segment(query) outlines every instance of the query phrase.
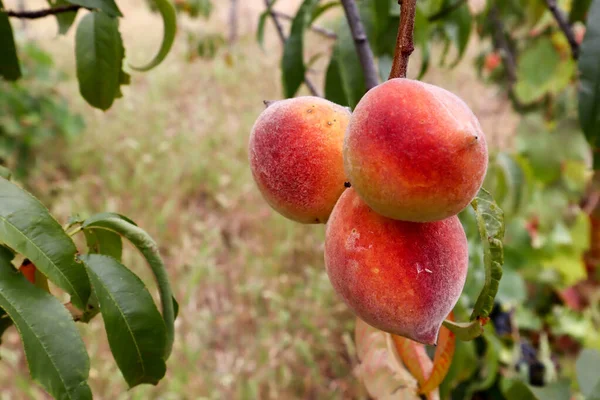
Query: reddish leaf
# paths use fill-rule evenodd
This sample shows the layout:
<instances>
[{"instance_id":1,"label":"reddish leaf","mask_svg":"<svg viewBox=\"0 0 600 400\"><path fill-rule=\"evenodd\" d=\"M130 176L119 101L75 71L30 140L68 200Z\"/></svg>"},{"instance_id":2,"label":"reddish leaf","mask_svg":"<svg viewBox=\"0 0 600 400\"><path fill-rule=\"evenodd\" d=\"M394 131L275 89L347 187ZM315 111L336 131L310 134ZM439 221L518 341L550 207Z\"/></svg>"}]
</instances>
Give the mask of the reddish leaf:
<instances>
[{"instance_id":1,"label":"reddish leaf","mask_svg":"<svg viewBox=\"0 0 600 400\"><path fill-rule=\"evenodd\" d=\"M455 351L456 341L456 337L450 330L443 326L442 327L438 339L438 343L435 354L433 364L433 369L427 380L422 384L420 384L420 393L426 394L431 392L437 388L441 384L449 370ZM454 321L453 312L448 317L449 320Z\"/></svg>"},{"instance_id":2,"label":"reddish leaf","mask_svg":"<svg viewBox=\"0 0 600 400\"><path fill-rule=\"evenodd\" d=\"M392 334L392 338L399 356L402 362L411 373L417 380L419 386L423 385L430 375L433 368L433 364L426 352L425 346L410 339Z\"/></svg>"}]
</instances>

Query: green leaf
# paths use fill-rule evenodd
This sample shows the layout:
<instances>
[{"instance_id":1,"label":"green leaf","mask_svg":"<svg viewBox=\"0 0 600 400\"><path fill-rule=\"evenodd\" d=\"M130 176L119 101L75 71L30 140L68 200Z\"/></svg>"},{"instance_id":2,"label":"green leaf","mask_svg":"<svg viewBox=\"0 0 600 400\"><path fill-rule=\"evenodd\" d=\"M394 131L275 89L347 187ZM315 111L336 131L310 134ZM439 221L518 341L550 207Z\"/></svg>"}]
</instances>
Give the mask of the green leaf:
<instances>
[{"instance_id":1,"label":"green leaf","mask_svg":"<svg viewBox=\"0 0 600 400\"><path fill-rule=\"evenodd\" d=\"M138 227L128 219L117 214L107 213L102 213L85 220L82 226L84 230L93 229L103 229L111 231L120 235L128 239L142 254L148 263L153 273L157 283L160 295L162 307L162 314L166 327L167 342L165 353L166 359L170 355L172 348L174 337L174 320L175 316L172 292L165 266L160 256L157 244L154 241L145 231Z\"/></svg>"},{"instance_id":2,"label":"green leaf","mask_svg":"<svg viewBox=\"0 0 600 400\"><path fill-rule=\"evenodd\" d=\"M174 319L178 319L177 318L179 314L179 305L175 297L172 297L174 313Z\"/></svg>"},{"instance_id":3,"label":"green leaf","mask_svg":"<svg viewBox=\"0 0 600 400\"><path fill-rule=\"evenodd\" d=\"M305 78L306 69L303 58L304 50L304 34L310 23L312 14L319 0L304 0L292 22L290 34L286 41L283 54L281 66L282 72L282 81L284 90L284 94L286 98L294 97Z\"/></svg>"},{"instance_id":4,"label":"green leaf","mask_svg":"<svg viewBox=\"0 0 600 400\"><path fill-rule=\"evenodd\" d=\"M90 12L80 22L77 29L75 42L76 64L80 93L89 104L102 110L107 110L112 104L119 91L123 53L123 46L118 27L118 20L100 12Z\"/></svg>"},{"instance_id":5,"label":"green leaf","mask_svg":"<svg viewBox=\"0 0 600 400\"><path fill-rule=\"evenodd\" d=\"M163 38L158 52L154 58L146 65L139 67L131 66L132 69L139 71L148 71L159 65L166 57L171 49L174 42L177 26L176 12L172 3L168 0L153 0L163 20Z\"/></svg>"},{"instance_id":6,"label":"green leaf","mask_svg":"<svg viewBox=\"0 0 600 400\"><path fill-rule=\"evenodd\" d=\"M600 20L600 0L594 0L589 11L587 29L581 47L581 51L578 63L580 82L578 91L579 107L579 118L581 126L588 140L593 147L597 147L600 134L600 25L594 22Z\"/></svg>"},{"instance_id":7,"label":"green leaf","mask_svg":"<svg viewBox=\"0 0 600 400\"><path fill-rule=\"evenodd\" d=\"M465 398L472 398L472 395L478 392L483 392L490 388L497 379L500 365L500 353L502 350L502 345L500 341L490 329L487 329L483 336L486 343L486 349L483 358L483 367L480 371L484 374L482 378L475 381L470 384L467 389L468 395L465 395Z\"/></svg>"},{"instance_id":8,"label":"green leaf","mask_svg":"<svg viewBox=\"0 0 600 400\"><path fill-rule=\"evenodd\" d=\"M66 34L74 22L77 15L77 10L70 12L63 12L55 14L58 25L59 30L59 34ZM46 0L52 9L60 6L64 6L70 4L70 2L66 0Z\"/></svg>"},{"instance_id":9,"label":"green leaf","mask_svg":"<svg viewBox=\"0 0 600 400\"><path fill-rule=\"evenodd\" d=\"M584 349L580 353L576 363L577 379L580 390L585 397L590 396L594 393L594 389L600 384L600 376L598 373L598 366L600 366L600 352L593 349Z\"/></svg>"},{"instance_id":10,"label":"green leaf","mask_svg":"<svg viewBox=\"0 0 600 400\"><path fill-rule=\"evenodd\" d=\"M327 11L333 8L341 5L340 1L338 0L332 0L334 1L326 2L316 7L313 12L310 23L314 23L317 19ZM271 5L275 2L272 2L271 4ZM378 0L381 1L383 0Z\"/></svg>"},{"instance_id":11,"label":"green leaf","mask_svg":"<svg viewBox=\"0 0 600 400\"><path fill-rule=\"evenodd\" d=\"M87 382L90 367L89 359L82 340L71 316L60 302L55 297L31 284L23 275L17 272L6 258L0 258L0 307L5 310L16 326L21 337L32 378L43 386L54 398L79 400L92 399L92 394Z\"/></svg>"},{"instance_id":12,"label":"green leaf","mask_svg":"<svg viewBox=\"0 0 600 400\"><path fill-rule=\"evenodd\" d=\"M21 77L21 71L15 43L12 28L7 14L3 13L0 13L0 53L3 55L0 58L0 76L9 81L15 81ZM0 0L0 9L4 8L2 0Z\"/></svg>"},{"instance_id":13,"label":"green leaf","mask_svg":"<svg viewBox=\"0 0 600 400\"><path fill-rule=\"evenodd\" d=\"M579 21L584 21L590 6L593 0L573 0L572 6L569 15L569 22L572 23Z\"/></svg>"},{"instance_id":14,"label":"green leaf","mask_svg":"<svg viewBox=\"0 0 600 400\"><path fill-rule=\"evenodd\" d=\"M468 45L469 39L472 29L472 18L466 3L449 14L443 21L443 30L446 37L455 44L458 54L455 61L451 65L451 67L456 66L463 56Z\"/></svg>"},{"instance_id":15,"label":"green leaf","mask_svg":"<svg viewBox=\"0 0 600 400\"><path fill-rule=\"evenodd\" d=\"M344 23L338 31L338 38L335 45L326 77L325 94L326 98L339 104L353 108L356 106L366 91L363 72L354 44L349 27Z\"/></svg>"},{"instance_id":16,"label":"green leaf","mask_svg":"<svg viewBox=\"0 0 600 400\"><path fill-rule=\"evenodd\" d=\"M85 269L74 260L77 250L73 242L60 225L50 214L46 208L33 196L7 180L0 178L0 243L4 243L19 253L30 259L43 274L48 277L51 281L71 295L71 300L74 305L83 309L89 297L91 290Z\"/></svg>"},{"instance_id":17,"label":"green leaf","mask_svg":"<svg viewBox=\"0 0 600 400\"><path fill-rule=\"evenodd\" d=\"M140 279L132 272L113 258L102 255L84 255L79 258L85 264L93 287L98 299L112 353L122 373L130 388L143 383L156 384L164 377L166 370L165 360L166 336L165 324L148 290Z\"/></svg>"},{"instance_id":18,"label":"green leaf","mask_svg":"<svg viewBox=\"0 0 600 400\"><path fill-rule=\"evenodd\" d=\"M264 50L264 31L267 19L270 15L269 10L265 11L260 15L257 30L256 39L262 49Z\"/></svg>"},{"instance_id":19,"label":"green leaf","mask_svg":"<svg viewBox=\"0 0 600 400\"><path fill-rule=\"evenodd\" d=\"M111 231L100 229L85 229L84 233L87 243L88 248L90 253L110 256L118 261L121 261L122 255L122 240L120 235Z\"/></svg>"},{"instance_id":20,"label":"green leaf","mask_svg":"<svg viewBox=\"0 0 600 400\"><path fill-rule=\"evenodd\" d=\"M90 9L97 9L113 17L119 17L123 16L119 9L114 0L65 0L69 3L77 5Z\"/></svg>"},{"instance_id":21,"label":"green leaf","mask_svg":"<svg viewBox=\"0 0 600 400\"><path fill-rule=\"evenodd\" d=\"M421 65L418 78L419 80L424 76L428 69L430 60L430 42L431 26L426 16L422 11L420 7L417 7L415 17L414 39L415 45L421 47Z\"/></svg>"},{"instance_id":22,"label":"green leaf","mask_svg":"<svg viewBox=\"0 0 600 400\"><path fill-rule=\"evenodd\" d=\"M475 212L484 250L485 281L484 286L476 302L471 316L471 320L488 317L492 310L502 274L503 254L504 218L502 209L497 205L489 192L482 188L471 204Z\"/></svg>"},{"instance_id":23,"label":"green leaf","mask_svg":"<svg viewBox=\"0 0 600 400\"><path fill-rule=\"evenodd\" d=\"M570 383L568 380L563 380L551 383L542 387L531 386L520 380L516 379L508 379L504 378L502 383L504 396L508 399L531 400L568 400L571 398Z\"/></svg>"}]
</instances>

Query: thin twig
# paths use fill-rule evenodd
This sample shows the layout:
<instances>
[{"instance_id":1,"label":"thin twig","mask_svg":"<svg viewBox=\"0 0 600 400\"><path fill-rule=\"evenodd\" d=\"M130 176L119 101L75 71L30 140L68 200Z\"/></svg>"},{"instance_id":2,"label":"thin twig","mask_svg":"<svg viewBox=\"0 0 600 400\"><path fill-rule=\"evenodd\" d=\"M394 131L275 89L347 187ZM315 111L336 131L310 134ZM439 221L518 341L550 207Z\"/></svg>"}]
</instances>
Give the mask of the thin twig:
<instances>
[{"instance_id":1,"label":"thin twig","mask_svg":"<svg viewBox=\"0 0 600 400\"><path fill-rule=\"evenodd\" d=\"M332 39L337 39L337 34L334 32L326 28L316 25L311 25L310 28L313 31L325 37ZM273 13L278 17L282 19L289 20L289 21L293 20L293 17L285 13L278 11L272 10L272 14Z\"/></svg>"},{"instance_id":2,"label":"thin twig","mask_svg":"<svg viewBox=\"0 0 600 400\"><path fill-rule=\"evenodd\" d=\"M436 21L443 18L462 6L467 1L465 0L457 0L452 4L448 5L447 7L443 8L435 13L428 17L428 21L431 22Z\"/></svg>"},{"instance_id":3,"label":"thin twig","mask_svg":"<svg viewBox=\"0 0 600 400\"><path fill-rule=\"evenodd\" d=\"M354 0L342 0L342 4L348 21L355 45L363 71L365 80L365 84L367 91L378 85L379 81L376 67L372 50L368 41L360 16L358 9Z\"/></svg>"},{"instance_id":4,"label":"thin twig","mask_svg":"<svg viewBox=\"0 0 600 400\"><path fill-rule=\"evenodd\" d=\"M571 48L572 55L573 59L577 60L579 55L579 45L575 37L572 27L568 21L567 18L563 12L558 6L556 0L545 0L546 4L553 15L559 26L565 35Z\"/></svg>"},{"instance_id":5,"label":"thin twig","mask_svg":"<svg viewBox=\"0 0 600 400\"><path fill-rule=\"evenodd\" d=\"M269 14L273 21L277 31L279 37L282 44L284 44L287 40L283 27L276 14L271 8L271 0L264 0L266 6L268 10L270 10ZM319 93L312 81L308 77L304 76L304 82L310 92L313 96L322 97Z\"/></svg>"},{"instance_id":6,"label":"thin twig","mask_svg":"<svg viewBox=\"0 0 600 400\"><path fill-rule=\"evenodd\" d=\"M545 99L529 104L525 104L520 101L516 95L514 89L517 79L517 68L516 57L512 48L506 37L506 30L498 12L497 5L493 4L490 8L489 15L490 20L493 30L492 41L493 39L494 48L498 50L502 59L504 67L506 71L508 88L508 96L512 103L514 108L520 111L525 111L537 108L543 102L547 100Z\"/></svg>"},{"instance_id":7,"label":"thin twig","mask_svg":"<svg viewBox=\"0 0 600 400\"><path fill-rule=\"evenodd\" d=\"M403 0L401 3L401 14L397 40L395 54L389 79L396 78L405 78L406 76L409 58L414 50L414 38L413 40L414 23L416 11L416 0Z\"/></svg>"},{"instance_id":8,"label":"thin twig","mask_svg":"<svg viewBox=\"0 0 600 400\"><path fill-rule=\"evenodd\" d=\"M74 12L82 8L91 9L77 5L64 5L51 8L33 11L16 11L6 10L0 9L0 13L6 13L10 17L25 19L36 19L58 14L69 12Z\"/></svg>"}]
</instances>

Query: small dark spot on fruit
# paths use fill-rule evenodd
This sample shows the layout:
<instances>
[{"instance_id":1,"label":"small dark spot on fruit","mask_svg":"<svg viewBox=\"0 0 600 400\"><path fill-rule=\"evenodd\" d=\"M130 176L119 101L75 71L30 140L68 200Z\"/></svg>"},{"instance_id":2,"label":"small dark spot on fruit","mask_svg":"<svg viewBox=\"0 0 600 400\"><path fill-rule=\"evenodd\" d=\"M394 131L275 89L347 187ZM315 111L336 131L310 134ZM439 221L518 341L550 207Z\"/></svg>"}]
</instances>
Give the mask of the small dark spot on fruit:
<instances>
[{"instance_id":1,"label":"small dark spot on fruit","mask_svg":"<svg viewBox=\"0 0 600 400\"><path fill-rule=\"evenodd\" d=\"M331 126L334 124L330 121L329 121L326 123L330 126Z\"/></svg>"},{"instance_id":2,"label":"small dark spot on fruit","mask_svg":"<svg viewBox=\"0 0 600 400\"><path fill-rule=\"evenodd\" d=\"M352 233L356 233L357 232L356 228L353 228L352 231Z\"/></svg>"},{"instance_id":3,"label":"small dark spot on fruit","mask_svg":"<svg viewBox=\"0 0 600 400\"><path fill-rule=\"evenodd\" d=\"M344 187L349 188L351 187L351 183L349 182L344 182Z\"/></svg>"},{"instance_id":4,"label":"small dark spot on fruit","mask_svg":"<svg viewBox=\"0 0 600 400\"><path fill-rule=\"evenodd\" d=\"M319 218L316 218L315 221L317 223L321 222L320 221Z\"/></svg>"}]
</instances>

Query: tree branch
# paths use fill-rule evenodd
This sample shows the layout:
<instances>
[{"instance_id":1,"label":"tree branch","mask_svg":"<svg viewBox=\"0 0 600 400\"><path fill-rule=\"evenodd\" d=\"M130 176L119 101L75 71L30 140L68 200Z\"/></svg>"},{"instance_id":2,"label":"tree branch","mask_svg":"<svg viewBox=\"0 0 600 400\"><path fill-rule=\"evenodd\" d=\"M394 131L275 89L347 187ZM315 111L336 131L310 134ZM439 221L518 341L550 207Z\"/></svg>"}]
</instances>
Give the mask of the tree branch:
<instances>
[{"instance_id":1,"label":"tree branch","mask_svg":"<svg viewBox=\"0 0 600 400\"><path fill-rule=\"evenodd\" d=\"M452 4L448 5L447 7L443 8L435 13L428 17L428 21L431 22L436 21L443 18L451 13L457 9L461 6L467 1L465 0L457 0Z\"/></svg>"},{"instance_id":2,"label":"tree branch","mask_svg":"<svg viewBox=\"0 0 600 400\"><path fill-rule=\"evenodd\" d=\"M36 19L58 14L70 12L74 12L82 8L91 9L77 5L64 5L51 8L34 11L22 11L0 10L0 13L6 13L8 17L11 17L25 19Z\"/></svg>"},{"instance_id":3,"label":"tree branch","mask_svg":"<svg viewBox=\"0 0 600 400\"><path fill-rule=\"evenodd\" d=\"M577 60L579 55L579 45L575 37L572 27L568 21L567 18L563 12L558 6L556 0L545 0L546 4L553 15L559 26L565 35L571 48L572 55L573 59Z\"/></svg>"},{"instance_id":4,"label":"tree branch","mask_svg":"<svg viewBox=\"0 0 600 400\"><path fill-rule=\"evenodd\" d=\"M311 25L310 28L313 31L325 37L332 39L337 39L337 34L334 32L326 28L316 25ZM293 20L293 17L285 13L278 11L272 10L272 14L273 13L278 17L282 19L289 20L289 21Z\"/></svg>"},{"instance_id":5,"label":"tree branch","mask_svg":"<svg viewBox=\"0 0 600 400\"><path fill-rule=\"evenodd\" d=\"M358 9L354 0L341 0L352 35L363 71L365 80L365 84L367 91L378 85L379 81L376 67L372 50L369 43L363 27Z\"/></svg>"},{"instance_id":6,"label":"tree branch","mask_svg":"<svg viewBox=\"0 0 600 400\"><path fill-rule=\"evenodd\" d=\"M283 27L281 24L275 11L271 9L271 5L272 1L270 0L264 0L266 6L273 21L277 31L279 37L282 44L284 44L287 40ZM304 76L304 82L310 92L313 96L322 97L319 93L312 81L308 77Z\"/></svg>"},{"instance_id":7,"label":"tree branch","mask_svg":"<svg viewBox=\"0 0 600 400\"><path fill-rule=\"evenodd\" d=\"M401 0L401 13L395 54L389 79L396 78L405 78L407 70L409 58L414 50L414 42L413 35L416 10L416 0Z\"/></svg>"}]
</instances>

